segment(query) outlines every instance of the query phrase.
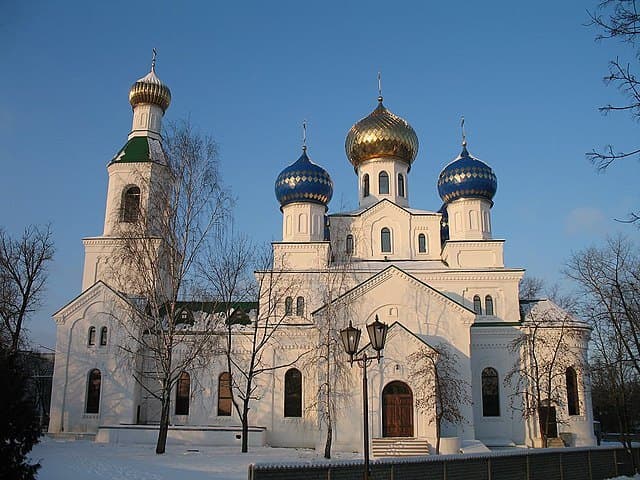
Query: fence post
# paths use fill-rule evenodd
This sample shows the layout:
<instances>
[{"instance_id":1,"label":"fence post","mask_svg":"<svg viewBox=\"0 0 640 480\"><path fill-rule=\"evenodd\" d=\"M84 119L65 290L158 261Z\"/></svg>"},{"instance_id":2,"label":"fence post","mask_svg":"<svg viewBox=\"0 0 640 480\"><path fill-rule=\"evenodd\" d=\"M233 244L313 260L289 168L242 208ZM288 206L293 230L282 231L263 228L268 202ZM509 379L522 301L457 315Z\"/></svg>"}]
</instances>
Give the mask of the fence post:
<instances>
[{"instance_id":1,"label":"fence post","mask_svg":"<svg viewBox=\"0 0 640 480\"><path fill-rule=\"evenodd\" d=\"M589 450L588 453L588 458L589 476L589 480L593 480L592 465L591 450Z\"/></svg>"},{"instance_id":2,"label":"fence post","mask_svg":"<svg viewBox=\"0 0 640 480\"><path fill-rule=\"evenodd\" d=\"M526 476L527 480L530 480L530 456L527 452L526 457Z\"/></svg>"},{"instance_id":3,"label":"fence post","mask_svg":"<svg viewBox=\"0 0 640 480\"><path fill-rule=\"evenodd\" d=\"M254 465L252 464L249 465L248 474L248 480L253 480L254 476L253 473L253 469Z\"/></svg>"},{"instance_id":4,"label":"fence post","mask_svg":"<svg viewBox=\"0 0 640 480\"><path fill-rule=\"evenodd\" d=\"M443 480L447 480L447 462L445 461L443 461Z\"/></svg>"},{"instance_id":5,"label":"fence post","mask_svg":"<svg viewBox=\"0 0 640 480\"><path fill-rule=\"evenodd\" d=\"M331 471L332 473L331 467L328 467L327 472L327 480L331 480Z\"/></svg>"},{"instance_id":6,"label":"fence post","mask_svg":"<svg viewBox=\"0 0 640 480\"><path fill-rule=\"evenodd\" d=\"M560 480L564 480L563 467L563 454L561 453L559 453L559 458L560 476Z\"/></svg>"},{"instance_id":7,"label":"fence post","mask_svg":"<svg viewBox=\"0 0 640 480\"><path fill-rule=\"evenodd\" d=\"M487 466L488 480L492 480L492 476L491 461L491 457L487 458Z\"/></svg>"}]
</instances>

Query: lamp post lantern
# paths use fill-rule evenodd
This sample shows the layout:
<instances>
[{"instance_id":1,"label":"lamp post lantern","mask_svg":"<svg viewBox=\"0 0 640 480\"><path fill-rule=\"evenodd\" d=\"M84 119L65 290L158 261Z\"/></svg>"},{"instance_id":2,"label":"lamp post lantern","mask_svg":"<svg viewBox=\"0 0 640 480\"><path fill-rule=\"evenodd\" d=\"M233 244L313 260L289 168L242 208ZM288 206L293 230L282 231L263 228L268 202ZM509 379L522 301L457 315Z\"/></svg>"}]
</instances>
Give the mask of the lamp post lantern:
<instances>
[{"instance_id":1,"label":"lamp post lantern","mask_svg":"<svg viewBox=\"0 0 640 480\"><path fill-rule=\"evenodd\" d=\"M356 357L358 350L358 345L361 334L361 330L353 327L351 320L348 327L340 331L341 338L345 352L348 354L351 365L355 362L363 369L363 380L362 384L363 400L363 420L364 466L364 480L369 480L369 436L368 413L368 388L367 367L369 362L373 360L373 357L368 357L366 351L362 352L361 356ZM377 314L374 322L366 326L372 348L376 351L376 358L379 363L382 357L381 353L385 344L388 325L379 321Z\"/></svg>"}]
</instances>

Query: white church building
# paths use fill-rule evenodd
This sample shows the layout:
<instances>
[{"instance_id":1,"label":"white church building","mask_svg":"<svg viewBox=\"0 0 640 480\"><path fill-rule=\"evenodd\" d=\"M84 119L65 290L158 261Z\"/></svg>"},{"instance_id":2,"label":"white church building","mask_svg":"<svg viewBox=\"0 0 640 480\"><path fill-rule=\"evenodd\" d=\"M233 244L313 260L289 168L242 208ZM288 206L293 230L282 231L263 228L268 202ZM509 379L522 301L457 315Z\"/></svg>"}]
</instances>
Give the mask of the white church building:
<instances>
[{"instance_id":1,"label":"white church building","mask_svg":"<svg viewBox=\"0 0 640 480\"><path fill-rule=\"evenodd\" d=\"M346 137L346 154L357 175L358 209L332 213L328 208L334 188L329 172L311 161L305 144L299 159L281 171L274 186L282 214L282 240L273 243L273 270L294 286L282 301L278 314L285 318L268 357L276 366L300 357L299 363L269 372L259 380L259 399L252 402L250 445L324 448L326 430L317 391L324 374L320 364L307 361L322 342L321 333L329 315L364 330L376 318L390 326L381 360L368 365L368 417L373 443L380 439L419 440L435 446L436 432L432 411L417 406L421 393L412 380L411 353L444 344L457 355L457 368L469 402L460 405L463 422L443 425L442 437L457 438L461 446L540 446L540 428L537 418L522 419L522 397L504 379L519 361L526 366L528 360L510 346L527 329L527 311L561 311L548 300L521 303L518 288L526 270L505 266L503 239L493 238L491 212L498 182L492 167L471 155L464 137L460 154L442 169L436 185L443 204L436 210L418 209L410 203L411 187L430 183L411 177L411 167L418 153L418 136L409 123L386 108L381 95L373 112L353 125ZM95 434L97 441L154 443L159 416L156 402L136 383L131 367L122 363L119 349L127 337L113 318L113 305L133 301L131 292L118 290L106 274L118 243L118 222L127 222L132 210L150 207L152 191L134 183L137 175L161 178L158 171L165 167L161 133L162 118L171 101L171 93L152 70L132 86L129 97L133 110L133 124L126 143L109 164L104 232L99 236L84 239L85 257L81 293L53 315L58 329L49 432L64 434ZM172 395L170 442L217 445L239 444L239 419L231 406L226 363L222 357L202 370L185 372ZM548 436L563 436L573 446L595 444L589 382L584 369L575 367L557 379L564 394L548 403L548 412L555 420ZM335 450L362 451L363 435L361 372L345 355L347 394L342 396L333 427L333 443ZM572 318L571 327L582 333L573 339L573 348L586 363L589 327ZM337 288L327 278L339 279Z\"/></svg>"}]
</instances>

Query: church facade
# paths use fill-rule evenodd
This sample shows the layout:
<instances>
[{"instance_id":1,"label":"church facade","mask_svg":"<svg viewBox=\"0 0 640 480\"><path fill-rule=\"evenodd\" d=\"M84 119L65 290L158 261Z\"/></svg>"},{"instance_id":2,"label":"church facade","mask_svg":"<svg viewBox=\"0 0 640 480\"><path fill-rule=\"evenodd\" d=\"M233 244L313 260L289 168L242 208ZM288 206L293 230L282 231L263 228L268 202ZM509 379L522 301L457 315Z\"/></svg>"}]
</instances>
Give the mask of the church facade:
<instances>
[{"instance_id":1,"label":"church facade","mask_svg":"<svg viewBox=\"0 0 640 480\"><path fill-rule=\"evenodd\" d=\"M443 424L441 436L459 439L460 446L540 446L540 418L521 414L528 398L505 379L513 370L530 368L532 359L512 345L530 329L529 317L541 312L565 314L548 300L521 303L518 291L525 269L504 266L504 240L493 238L491 212L498 181L491 166L471 155L464 137L460 154L443 168L436 185L444 204L436 211L417 209L410 204L411 167L418 153L418 137L409 123L386 108L380 95L376 109L352 126L345 141L346 154L356 173L359 207L354 211L327 213L334 187L329 172L312 161L304 144L299 159L283 169L276 179L275 192L282 214L282 240L273 243L273 265L270 271L256 272L258 277L275 273L286 282L275 315L282 320L265 357L274 369L258 380L256 399L252 400L250 444L321 448L325 441L328 410L332 413L333 445L338 450L361 451L363 437L361 371L342 354L342 367L331 370L316 352L326 346L323 337L350 324L363 330L376 319L389 325L383 358L368 365L368 416L372 438L421 439L435 446L434 411L419 402L426 394L417 386L414 373L417 352L444 347L455 354L456 370L466 401L459 403L461 421ZM104 234L83 240L86 252L81 294L53 315L57 325L57 345L49 432L96 434L97 441L150 442L159 416L157 401L136 380L130 366L122 364L119 348L129 340L112 313L133 300L133 294L111 284L108 271L118 244L118 222L127 222L132 209L152 208L153 189L137 185L135 179L143 175L152 185L163 180L162 118L172 96L153 69L130 89L133 123L127 142L110 163ZM222 357L201 370L183 373L172 395L170 441L222 445L238 443L239 422L231 404L226 363ZM553 417L549 437L564 435L572 446L594 445L590 391L586 369L575 366L555 378L554 390L562 393L545 401L545 415ZM589 327L572 317L570 348L580 364L586 363ZM321 399L325 383L341 391L331 405ZM253 322L267 306L257 304L248 314ZM547 326L548 332L562 327L556 322Z\"/></svg>"}]
</instances>

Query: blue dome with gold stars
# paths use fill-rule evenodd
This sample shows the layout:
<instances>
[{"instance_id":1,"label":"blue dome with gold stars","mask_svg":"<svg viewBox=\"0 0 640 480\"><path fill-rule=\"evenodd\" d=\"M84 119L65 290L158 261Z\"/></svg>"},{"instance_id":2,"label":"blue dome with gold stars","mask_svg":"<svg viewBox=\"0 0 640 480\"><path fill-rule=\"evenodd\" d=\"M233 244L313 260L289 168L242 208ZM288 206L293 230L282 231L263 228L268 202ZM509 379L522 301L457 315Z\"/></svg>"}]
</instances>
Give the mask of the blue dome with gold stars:
<instances>
[{"instance_id":1,"label":"blue dome with gold stars","mask_svg":"<svg viewBox=\"0 0 640 480\"><path fill-rule=\"evenodd\" d=\"M328 172L321 167L310 160L307 154L305 145L302 154L298 160L284 169L278 176L275 185L275 194L279 203L283 206L295 202L308 202L320 204L326 206L332 198L333 190L333 183Z\"/></svg>"},{"instance_id":2,"label":"blue dome with gold stars","mask_svg":"<svg viewBox=\"0 0 640 480\"><path fill-rule=\"evenodd\" d=\"M497 178L490 166L480 160L475 158L470 155L464 142L461 154L452 162L445 167L440 174L437 185L439 194L441 198L445 203L449 203L460 198L482 198L492 201L497 189Z\"/></svg>"}]
</instances>

